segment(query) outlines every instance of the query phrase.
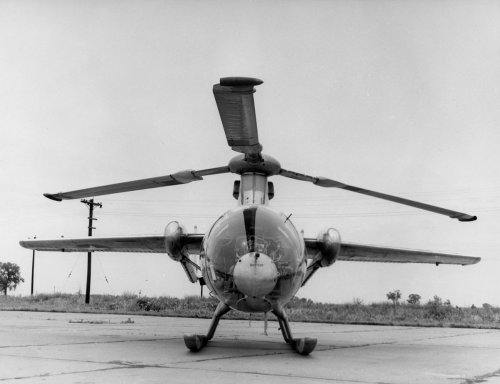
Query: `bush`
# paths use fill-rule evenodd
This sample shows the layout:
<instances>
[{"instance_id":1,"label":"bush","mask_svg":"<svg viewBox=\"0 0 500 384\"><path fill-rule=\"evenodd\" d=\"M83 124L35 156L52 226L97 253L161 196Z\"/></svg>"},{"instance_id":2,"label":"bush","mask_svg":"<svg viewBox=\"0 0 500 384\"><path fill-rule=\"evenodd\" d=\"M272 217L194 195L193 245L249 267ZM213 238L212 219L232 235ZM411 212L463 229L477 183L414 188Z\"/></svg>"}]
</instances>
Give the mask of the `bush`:
<instances>
[{"instance_id":1,"label":"bush","mask_svg":"<svg viewBox=\"0 0 500 384\"><path fill-rule=\"evenodd\" d=\"M153 298L142 297L137 299L136 302L137 307L141 310L148 311L152 311L159 312L163 310L165 310L165 306L162 302L161 300Z\"/></svg>"},{"instance_id":2,"label":"bush","mask_svg":"<svg viewBox=\"0 0 500 384\"><path fill-rule=\"evenodd\" d=\"M467 308L452 307L449 301L443 301L438 295L424 305L394 305L390 302L363 304L357 298L348 303L337 304L313 302L312 300L303 298L294 298L286 305L289 321L321 322L369 324L387 324L421 326L456 326L500 328L500 308L485 304L479 307ZM65 312L119 313L158 314L164 316L174 316L204 318L211 318L219 301L212 297L202 298L194 296L184 298L166 297L138 297L134 295L113 296L109 295L92 295L90 305L84 304L84 296L57 293L24 297L0 295L0 309L6 310L56 311ZM227 319L248 319L250 314L232 310L223 317ZM262 319L262 314L252 314L252 319L257 320Z\"/></svg>"},{"instance_id":3,"label":"bush","mask_svg":"<svg viewBox=\"0 0 500 384\"><path fill-rule=\"evenodd\" d=\"M443 304L442 300L439 296L435 295L434 298L427 303L426 308L427 310L424 316L438 321L441 321L449 317L452 312L451 302L448 300Z\"/></svg>"}]
</instances>

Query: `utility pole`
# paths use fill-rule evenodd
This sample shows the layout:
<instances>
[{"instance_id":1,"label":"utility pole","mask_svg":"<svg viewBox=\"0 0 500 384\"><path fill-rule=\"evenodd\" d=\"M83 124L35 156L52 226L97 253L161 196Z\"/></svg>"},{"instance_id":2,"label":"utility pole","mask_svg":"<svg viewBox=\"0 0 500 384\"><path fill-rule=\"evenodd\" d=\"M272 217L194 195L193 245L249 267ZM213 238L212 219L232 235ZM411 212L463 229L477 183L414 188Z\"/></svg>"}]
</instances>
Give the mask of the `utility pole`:
<instances>
[{"instance_id":1,"label":"utility pole","mask_svg":"<svg viewBox=\"0 0 500 384\"><path fill-rule=\"evenodd\" d=\"M102 208L102 203L95 203L93 198L89 200L82 199L81 202L89 206L89 215L88 236L91 237L92 235L92 229L96 229L93 226L93 221L98 219L93 218L94 206L99 206L97 207ZM85 303L88 304L90 303L90 297L91 275L92 252L88 252L87 257L87 275L86 290Z\"/></svg>"},{"instance_id":2,"label":"utility pole","mask_svg":"<svg viewBox=\"0 0 500 384\"><path fill-rule=\"evenodd\" d=\"M32 267L31 284L31 296L33 296L34 290L34 275L35 257L35 251L33 248L32 257ZM34 236L34 239L36 239L36 236Z\"/></svg>"}]
</instances>

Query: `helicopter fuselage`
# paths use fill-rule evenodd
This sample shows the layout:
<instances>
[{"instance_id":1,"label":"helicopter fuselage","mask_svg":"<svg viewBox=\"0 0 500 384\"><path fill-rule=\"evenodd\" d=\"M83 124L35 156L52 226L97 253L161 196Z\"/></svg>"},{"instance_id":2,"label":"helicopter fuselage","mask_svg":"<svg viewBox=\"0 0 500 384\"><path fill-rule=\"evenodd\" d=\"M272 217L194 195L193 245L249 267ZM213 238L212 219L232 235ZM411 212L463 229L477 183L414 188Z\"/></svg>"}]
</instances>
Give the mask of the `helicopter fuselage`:
<instances>
[{"instance_id":1,"label":"helicopter fuselage","mask_svg":"<svg viewBox=\"0 0 500 384\"><path fill-rule=\"evenodd\" d=\"M305 246L302 237L289 219L284 214L276 212L268 206L268 184L266 175L252 173L242 174L239 192L239 206L224 213L214 224L203 240L201 252L201 264L203 277L211 292L231 308L247 312L265 312L279 309L291 299L301 286L305 278L306 264Z\"/></svg>"},{"instance_id":2,"label":"helicopter fuselage","mask_svg":"<svg viewBox=\"0 0 500 384\"><path fill-rule=\"evenodd\" d=\"M219 218L203 241L201 256L202 273L205 281L211 291L223 302L232 308L247 312L264 312L281 307L293 297L302 284L305 276L306 262L303 240L291 222L283 215L266 206L248 205L232 209Z\"/></svg>"}]
</instances>

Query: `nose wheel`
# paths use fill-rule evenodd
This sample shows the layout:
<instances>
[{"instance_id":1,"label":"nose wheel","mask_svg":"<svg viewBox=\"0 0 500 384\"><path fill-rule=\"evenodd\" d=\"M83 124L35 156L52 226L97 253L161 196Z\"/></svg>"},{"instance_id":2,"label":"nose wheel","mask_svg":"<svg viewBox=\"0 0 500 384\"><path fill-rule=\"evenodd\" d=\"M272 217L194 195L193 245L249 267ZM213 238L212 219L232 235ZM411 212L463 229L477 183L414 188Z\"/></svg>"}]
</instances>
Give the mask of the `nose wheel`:
<instances>
[{"instance_id":1,"label":"nose wheel","mask_svg":"<svg viewBox=\"0 0 500 384\"><path fill-rule=\"evenodd\" d=\"M298 353L302 355L309 355L315 348L317 344L317 339L315 338L303 337L305 338L293 338L290 328L288 319L286 314L283 309L277 309L272 311L278 319L278 320L283 337L286 343L290 344L291 347Z\"/></svg>"}]
</instances>

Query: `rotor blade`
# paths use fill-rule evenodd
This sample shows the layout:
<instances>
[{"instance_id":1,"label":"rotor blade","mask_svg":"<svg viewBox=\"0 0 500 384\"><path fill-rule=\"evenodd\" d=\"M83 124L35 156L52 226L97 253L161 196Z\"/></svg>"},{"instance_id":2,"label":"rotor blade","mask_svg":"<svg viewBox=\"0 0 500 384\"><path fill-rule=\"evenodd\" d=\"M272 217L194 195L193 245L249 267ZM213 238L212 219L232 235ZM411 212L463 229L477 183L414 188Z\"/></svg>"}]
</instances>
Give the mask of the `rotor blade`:
<instances>
[{"instance_id":1,"label":"rotor blade","mask_svg":"<svg viewBox=\"0 0 500 384\"><path fill-rule=\"evenodd\" d=\"M258 140L258 135L253 94L255 91L254 86L264 83L263 81L255 78L237 77L220 78L220 84L213 85L213 91L227 140L229 146L235 151L247 154L258 154L262 151L262 147Z\"/></svg>"},{"instance_id":2,"label":"rotor blade","mask_svg":"<svg viewBox=\"0 0 500 384\"><path fill-rule=\"evenodd\" d=\"M183 184L198 180L202 180L204 176L226 173L230 172L228 166L213 168L195 171L196 170L187 170L168 175L119 183L65 192L53 194L45 193L44 196L53 200L58 201L111 194L147 189L168 186Z\"/></svg>"},{"instance_id":3,"label":"rotor blade","mask_svg":"<svg viewBox=\"0 0 500 384\"><path fill-rule=\"evenodd\" d=\"M448 216L448 217L462 221L473 221L477 219L477 217L460 212L451 210L403 198L390 195L369 190L345 184L337 181L322 177L315 177L290 171L283 169L282 168L279 174L286 177L298 180L311 182L316 185L323 187L330 187L343 189L374 197L417 208Z\"/></svg>"}]
</instances>

